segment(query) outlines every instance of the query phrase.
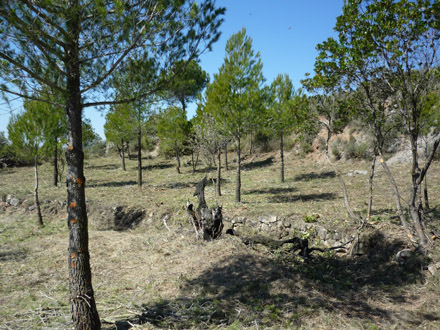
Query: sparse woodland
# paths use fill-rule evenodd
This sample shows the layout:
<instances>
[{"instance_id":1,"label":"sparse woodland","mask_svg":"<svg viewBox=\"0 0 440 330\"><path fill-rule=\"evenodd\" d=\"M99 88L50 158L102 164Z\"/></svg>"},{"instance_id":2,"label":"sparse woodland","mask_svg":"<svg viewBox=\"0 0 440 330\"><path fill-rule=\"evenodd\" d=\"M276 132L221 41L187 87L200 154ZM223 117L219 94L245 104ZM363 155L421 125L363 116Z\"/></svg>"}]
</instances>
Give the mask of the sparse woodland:
<instances>
[{"instance_id":1,"label":"sparse woodland","mask_svg":"<svg viewBox=\"0 0 440 330\"><path fill-rule=\"evenodd\" d=\"M24 110L11 116L7 135L0 133L1 328L120 329L258 329L265 328L348 329L415 328L440 328L440 108L440 4L436 1L346 1L335 25L336 36L320 42L313 72L297 87L286 72L267 82L264 76L264 64L245 28L232 35L226 44L224 61L211 79L198 62L199 55L210 50L219 38L225 9L217 6L214 0L197 4L190 1L140 1L133 3L72 0L57 5L50 1L3 1L0 5L0 91L5 99L22 98ZM106 108L105 142L96 134L86 116L88 107ZM186 107L196 101L197 114L189 120Z\"/></svg>"}]
</instances>

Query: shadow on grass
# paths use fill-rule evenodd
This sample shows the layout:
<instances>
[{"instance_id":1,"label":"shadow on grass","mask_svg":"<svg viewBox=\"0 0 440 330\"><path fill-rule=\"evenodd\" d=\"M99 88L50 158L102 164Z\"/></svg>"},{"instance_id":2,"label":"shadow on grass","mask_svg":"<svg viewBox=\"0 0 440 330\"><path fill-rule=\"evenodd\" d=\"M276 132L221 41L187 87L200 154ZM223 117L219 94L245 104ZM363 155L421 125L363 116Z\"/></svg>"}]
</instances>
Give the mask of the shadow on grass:
<instances>
[{"instance_id":1,"label":"shadow on grass","mask_svg":"<svg viewBox=\"0 0 440 330\"><path fill-rule=\"evenodd\" d=\"M118 231L123 231L135 228L137 226L138 226L145 216L145 210L137 209L127 209L120 206L115 209L113 222L113 226L114 224L113 230Z\"/></svg>"},{"instance_id":2,"label":"shadow on grass","mask_svg":"<svg viewBox=\"0 0 440 330\"><path fill-rule=\"evenodd\" d=\"M319 179L323 179L332 178L336 177L336 173L333 171L328 171L330 172L314 173L315 172L309 173L301 174L294 177L293 181L309 181Z\"/></svg>"},{"instance_id":3,"label":"shadow on grass","mask_svg":"<svg viewBox=\"0 0 440 330\"><path fill-rule=\"evenodd\" d=\"M25 252L18 250L14 251L0 251L0 261L17 261L25 259L27 255L26 254Z\"/></svg>"},{"instance_id":4,"label":"shadow on grass","mask_svg":"<svg viewBox=\"0 0 440 330\"><path fill-rule=\"evenodd\" d=\"M318 201L333 200L339 197L337 196L339 195L332 193L321 193L317 194L311 193L313 194L290 195L276 195L268 198L268 202L275 203L292 203L300 201L305 202L314 201Z\"/></svg>"},{"instance_id":5,"label":"shadow on grass","mask_svg":"<svg viewBox=\"0 0 440 330\"><path fill-rule=\"evenodd\" d=\"M159 170L171 168L176 167L176 165L175 164L165 163L158 163L160 164L155 164L147 165L142 167L143 170Z\"/></svg>"},{"instance_id":6,"label":"shadow on grass","mask_svg":"<svg viewBox=\"0 0 440 330\"><path fill-rule=\"evenodd\" d=\"M399 290L409 284L420 282L423 278L419 267L413 267L411 271L401 272L394 258L396 252L402 248L403 242L397 240L389 242L379 231L371 236L370 243L375 246L368 255L354 259L329 255L320 255L302 262L290 252L283 250L285 255L277 258L269 256L251 254L245 251L232 256L228 256L213 265L198 277L193 279L181 279L181 295L178 299L163 300L150 304L142 304L139 315L130 319L116 322L116 329L130 329L130 324L142 324L149 323L159 328L170 329L178 329L224 327L232 325L236 328L254 326L275 328L292 327L297 328L303 325L302 318L319 317L323 312L330 318L334 316L339 323L342 316L349 320L355 319L361 323L394 324L398 327L412 327L420 324L426 320L440 320L438 313L420 312L411 312L411 317L402 312L394 313L381 303L385 295L392 305L409 301L404 290Z\"/></svg>"},{"instance_id":7,"label":"shadow on grass","mask_svg":"<svg viewBox=\"0 0 440 330\"><path fill-rule=\"evenodd\" d=\"M137 183L137 182L133 180L128 180L130 181L118 181L110 182L88 183L87 186L88 188L105 187L120 187L125 186L136 185Z\"/></svg>"},{"instance_id":8,"label":"shadow on grass","mask_svg":"<svg viewBox=\"0 0 440 330\"><path fill-rule=\"evenodd\" d=\"M175 189L183 189L195 186L196 183L194 182L169 182L171 183L166 183L158 185L157 185L152 186L156 188Z\"/></svg>"},{"instance_id":9,"label":"shadow on grass","mask_svg":"<svg viewBox=\"0 0 440 330\"><path fill-rule=\"evenodd\" d=\"M123 165L119 166L115 164L106 164L104 165L89 165L85 167L86 169L101 170L108 170L120 168Z\"/></svg>"},{"instance_id":10,"label":"shadow on grass","mask_svg":"<svg viewBox=\"0 0 440 330\"><path fill-rule=\"evenodd\" d=\"M298 191L298 189L293 187L281 188L272 188L258 189L246 191L243 192L244 195L261 194L272 194L276 195L277 194L288 193L292 193Z\"/></svg>"},{"instance_id":11,"label":"shadow on grass","mask_svg":"<svg viewBox=\"0 0 440 330\"><path fill-rule=\"evenodd\" d=\"M267 159L260 161L252 162L245 164L242 165L242 169L245 170L250 170L258 168L260 168L272 165L274 161L274 157L268 157Z\"/></svg>"}]
</instances>

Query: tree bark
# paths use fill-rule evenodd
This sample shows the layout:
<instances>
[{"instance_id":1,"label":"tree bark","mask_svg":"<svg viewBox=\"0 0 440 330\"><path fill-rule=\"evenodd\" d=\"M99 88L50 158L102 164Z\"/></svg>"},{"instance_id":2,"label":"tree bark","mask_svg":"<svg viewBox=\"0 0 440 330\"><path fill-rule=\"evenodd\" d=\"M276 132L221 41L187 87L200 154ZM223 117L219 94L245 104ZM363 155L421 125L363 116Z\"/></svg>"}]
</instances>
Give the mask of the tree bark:
<instances>
[{"instance_id":1,"label":"tree bark","mask_svg":"<svg viewBox=\"0 0 440 330\"><path fill-rule=\"evenodd\" d=\"M428 212L430 209L429 202L428 189L427 182L427 178L425 174L424 183L424 191L423 193L424 199L425 208Z\"/></svg>"},{"instance_id":2,"label":"tree bark","mask_svg":"<svg viewBox=\"0 0 440 330\"><path fill-rule=\"evenodd\" d=\"M369 198L368 205L367 216L366 220L369 221L370 221L372 208L373 202L373 182L375 171L376 155L374 155L373 160L371 166L371 168L369 180Z\"/></svg>"},{"instance_id":3,"label":"tree bark","mask_svg":"<svg viewBox=\"0 0 440 330\"><path fill-rule=\"evenodd\" d=\"M126 142L127 148L128 159L131 160L131 156L130 151L129 141Z\"/></svg>"},{"instance_id":4,"label":"tree bark","mask_svg":"<svg viewBox=\"0 0 440 330\"><path fill-rule=\"evenodd\" d=\"M395 199L396 206L400 220L401 224L406 228L408 228L408 224L406 220L400 200L400 196L397 185L389 169L381 151L380 152L380 162L389 180L393 190L393 194Z\"/></svg>"},{"instance_id":5,"label":"tree bark","mask_svg":"<svg viewBox=\"0 0 440 330\"><path fill-rule=\"evenodd\" d=\"M236 203L240 203L241 201L241 143L240 138L237 138L236 142L237 144L237 171L236 184L235 201Z\"/></svg>"},{"instance_id":6,"label":"tree bark","mask_svg":"<svg viewBox=\"0 0 440 330\"><path fill-rule=\"evenodd\" d=\"M249 155L252 155L254 150L253 151L254 147L253 139L253 135L251 132L250 137L250 142Z\"/></svg>"},{"instance_id":7,"label":"tree bark","mask_svg":"<svg viewBox=\"0 0 440 330\"><path fill-rule=\"evenodd\" d=\"M35 155L34 160L35 180L35 185L34 196L35 206L37 211L37 215L38 223L41 227L44 225L42 216L41 211L38 194L39 183L38 174L38 164L37 155Z\"/></svg>"},{"instance_id":8,"label":"tree bark","mask_svg":"<svg viewBox=\"0 0 440 330\"><path fill-rule=\"evenodd\" d=\"M219 148L217 154L218 161L217 164L217 179L216 186L217 196L221 196L221 148Z\"/></svg>"},{"instance_id":9,"label":"tree bark","mask_svg":"<svg viewBox=\"0 0 440 330\"><path fill-rule=\"evenodd\" d=\"M177 165L176 164L176 169L178 174L181 174L180 168L181 166L179 152L177 144L177 142L175 142L175 154Z\"/></svg>"},{"instance_id":10,"label":"tree bark","mask_svg":"<svg viewBox=\"0 0 440 330\"><path fill-rule=\"evenodd\" d=\"M227 172L229 170L228 165L228 145L225 141L224 147L225 161L225 168Z\"/></svg>"},{"instance_id":11,"label":"tree bark","mask_svg":"<svg viewBox=\"0 0 440 330\"><path fill-rule=\"evenodd\" d=\"M281 132L280 139L280 153L281 171L281 182L283 183L285 182L284 167L284 146L283 135Z\"/></svg>"},{"instance_id":12,"label":"tree bark","mask_svg":"<svg viewBox=\"0 0 440 330\"><path fill-rule=\"evenodd\" d=\"M430 208L429 203L428 189L426 173L423 182L424 180L424 186L423 193L425 209L426 209L428 212ZM424 152L426 162L429 158L428 145L428 141L426 138Z\"/></svg>"},{"instance_id":13,"label":"tree bark","mask_svg":"<svg viewBox=\"0 0 440 330\"><path fill-rule=\"evenodd\" d=\"M58 140L56 136L54 139L55 144L54 148L53 163L53 180L54 186L58 186L58 148Z\"/></svg>"},{"instance_id":14,"label":"tree bark","mask_svg":"<svg viewBox=\"0 0 440 330\"><path fill-rule=\"evenodd\" d=\"M417 142L418 136L416 129L410 132L410 137L412 156L412 165L411 170L412 182L412 186L409 203L409 211L414 224L414 227L419 238L420 245L424 248L427 244L427 237L423 228L422 220L422 207L420 195L421 187L420 188L421 182L419 179L421 175L421 171L419 167L418 160ZM416 200L420 201L416 205Z\"/></svg>"},{"instance_id":15,"label":"tree bark","mask_svg":"<svg viewBox=\"0 0 440 330\"><path fill-rule=\"evenodd\" d=\"M90 265L90 259L88 243L88 221L86 208L84 166L84 155L82 145L82 107L80 89L80 63L78 53L80 26L78 16L79 0L72 0L68 2L69 10L72 14L66 25L69 36L67 43L65 58L65 63L67 74L67 86L68 94L66 108L68 119L68 147L66 152L67 174L67 206L69 234L68 259L70 299L72 318L75 329L101 329L101 325L95 302Z\"/></svg>"},{"instance_id":16,"label":"tree bark","mask_svg":"<svg viewBox=\"0 0 440 330\"><path fill-rule=\"evenodd\" d=\"M137 134L138 136L138 186L141 187L142 185L142 162L141 145L141 141L142 135L140 127Z\"/></svg>"},{"instance_id":17,"label":"tree bark","mask_svg":"<svg viewBox=\"0 0 440 330\"><path fill-rule=\"evenodd\" d=\"M125 156L125 152L124 141L125 140L121 139L121 148L122 164L122 170L125 171L126 171Z\"/></svg>"}]
</instances>

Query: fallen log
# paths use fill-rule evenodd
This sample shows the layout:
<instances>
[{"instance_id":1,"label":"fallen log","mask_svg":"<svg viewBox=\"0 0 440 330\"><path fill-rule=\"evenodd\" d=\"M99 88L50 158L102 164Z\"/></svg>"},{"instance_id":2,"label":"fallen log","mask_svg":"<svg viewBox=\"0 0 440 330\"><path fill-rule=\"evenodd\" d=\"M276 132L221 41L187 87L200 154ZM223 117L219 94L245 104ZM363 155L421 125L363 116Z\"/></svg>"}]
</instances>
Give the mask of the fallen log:
<instances>
[{"instance_id":1,"label":"fallen log","mask_svg":"<svg viewBox=\"0 0 440 330\"><path fill-rule=\"evenodd\" d=\"M341 249L345 249L346 246L352 242L352 240L345 243L339 246L329 248L325 248L309 247L309 243L307 239L302 239L298 237L294 237L289 239L281 240L277 240L267 237L260 235L255 236L251 237L246 237L242 236L237 232L232 229L228 229L225 234L227 234L239 237L245 245L251 245L260 244L265 246L273 250L279 249L281 247L286 244L293 244L291 250L293 253L300 252L298 254L305 258L309 257L313 251L325 252L333 250Z\"/></svg>"}]
</instances>

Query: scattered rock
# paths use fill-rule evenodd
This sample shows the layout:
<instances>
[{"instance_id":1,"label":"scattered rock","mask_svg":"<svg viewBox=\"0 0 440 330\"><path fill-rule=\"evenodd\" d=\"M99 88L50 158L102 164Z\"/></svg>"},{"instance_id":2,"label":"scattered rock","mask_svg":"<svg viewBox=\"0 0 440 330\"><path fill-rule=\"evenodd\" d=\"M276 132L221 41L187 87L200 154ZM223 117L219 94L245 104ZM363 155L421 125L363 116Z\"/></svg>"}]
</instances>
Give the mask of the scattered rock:
<instances>
[{"instance_id":1,"label":"scattered rock","mask_svg":"<svg viewBox=\"0 0 440 330\"><path fill-rule=\"evenodd\" d=\"M326 240L328 232L324 227L320 226L315 226L316 231L317 235L320 239L324 241L325 240Z\"/></svg>"},{"instance_id":2,"label":"scattered rock","mask_svg":"<svg viewBox=\"0 0 440 330\"><path fill-rule=\"evenodd\" d=\"M18 207L20 204L20 200L16 198L11 198L9 201L9 203L11 206Z\"/></svg>"},{"instance_id":3,"label":"scattered rock","mask_svg":"<svg viewBox=\"0 0 440 330\"><path fill-rule=\"evenodd\" d=\"M268 216L262 216L258 217L258 220L262 223L267 224L271 224L277 222L277 216L275 215L272 215Z\"/></svg>"},{"instance_id":4,"label":"scattered rock","mask_svg":"<svg viewBox=\"0 0 440 330\"><path fill-rule=\"evenodd\" d=\"M354 174L361 175L367 175L368 173L368 171L360 170L356 170L355 169Z\"/></svg>"},{"instance_id":5,"label":"scattered rock","mask_svg":"<svg viewBox=\"0 0 440 330\"><path fill-rule=\"evenodd\" d=\"M439 269L440 269L440 263L436 263L438 264L431 264L428 266L428 270L433 276L437 274Z\"/></svg>"}]
</instances>

